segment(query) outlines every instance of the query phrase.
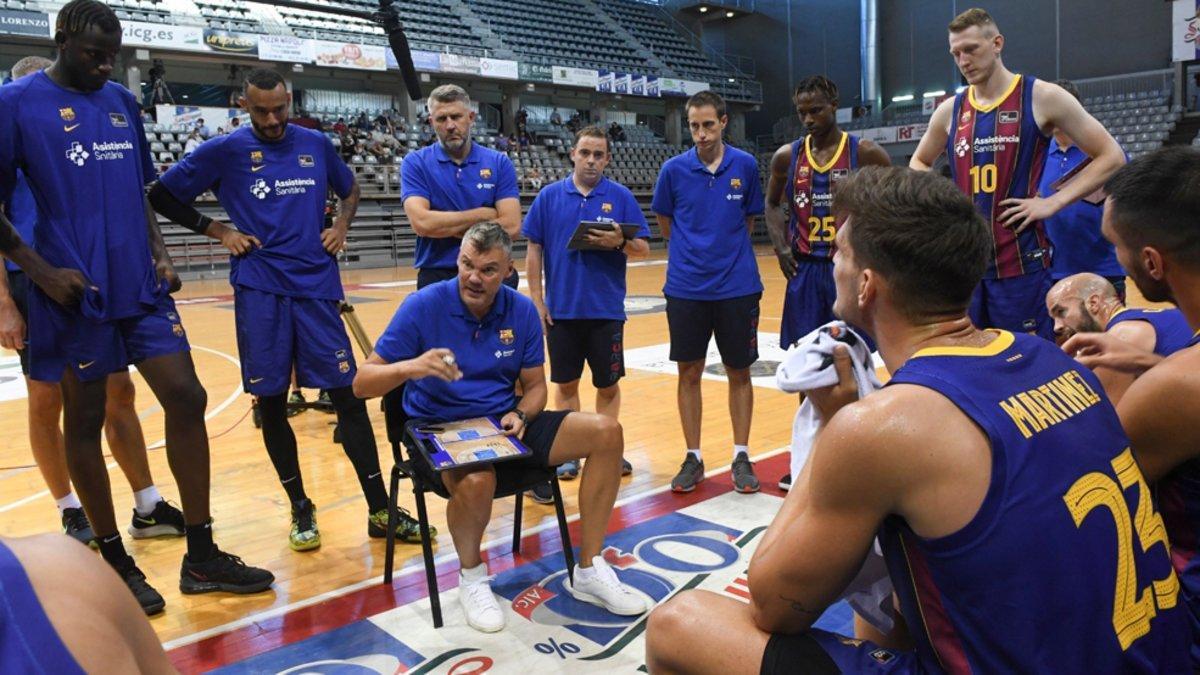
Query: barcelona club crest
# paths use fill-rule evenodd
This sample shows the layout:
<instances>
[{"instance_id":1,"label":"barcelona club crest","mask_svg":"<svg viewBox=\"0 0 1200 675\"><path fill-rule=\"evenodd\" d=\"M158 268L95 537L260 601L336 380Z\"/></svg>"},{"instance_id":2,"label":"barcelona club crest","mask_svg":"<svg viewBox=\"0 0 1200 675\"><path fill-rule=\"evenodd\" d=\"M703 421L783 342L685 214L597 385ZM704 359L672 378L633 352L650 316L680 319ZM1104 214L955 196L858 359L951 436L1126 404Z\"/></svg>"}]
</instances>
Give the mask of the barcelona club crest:
<instances>
[{"instance_id":1,"label":"barcelona club crest","mask_svg":"<svg viewBox=\"0 0 1200 675\"><path fill-rule=\"evenodd\" d=\"M611 213L613 210L613 203L602 203L601 208L602 212L607 213Z\"/></svg>"},{"instance_id":2,"label":"barcelona club crest","mask_svg":"<svg viewBox=\"0 0 1200 675\"><path fill-rule=\"evenodd\" d=\"M515 340L515 334L513 329L509 328L503 328L499 330L499 339L503 345L511 345Z\"/></svg>"},{"instance_id":3,"label":"barcelona club crest","mask_svg":"<svg viewBox=\"0 0 1200 675\"><path fill-rule=\"evenodd\" d=\"M343 373L348 373L350 369L349 361L339 361L338 366L339 372Z\"/></svg>"},{"instance_id":4,"label":"barcelona club crest","mask_svg":"<svg viewBox=\"0 0 1200 675\"><path fill-rule=\"evenodd\" d=\"M742 185L742 182L740 178L731 178L730 185L731 189L741 189Z\"/></svg>"},{"instance_id":5,"label":"barcelona club crest","mask_svg":"<svg viewBox=\"0 0 1200 675\"><path fill-rule=\"evenodd\" d=\"M960 118L960 123L965 125L971 121L971 110L964 110Z\"/></svg>"},{"instance_id":6,"label":"barcelona club crest","mask_svg":"<svg viewBox=\"0 0 1200 675\"><path fill-rule=\"evenodd\" d=\"M492 170L488 168L484 168L480 170L480 177L484 179L491 178L492 174Z\"/></svg>"},{"instance_id":7,"label":"barcelona club crest","mask_svg":"<svg viewBox=\"0 0 1200 675\"><path fill-rule=\"evenodd\" d=\"M263 155L262 151L255 150L250 152L250 159L253 164L258 164L263 162Z\"/></svg>"},{"instance_id":8,"label":"barcelona club crest","mask_svg":"<svg viewBox=\"0 0 1200 675\"><path fill-rule=\"evenodd\" d=\"M60 108L59 113L62 120L66 122L70 122L76 120L76 115L72 107L65 107L64 108Z\"/></svg>"},{"instance_id":9,"label":"barcelona club crest","mask_svg":"<svg viewBox=\"0 0 1200 675\"><path fill-rule=\"evenodd\" d=\"M807 177L810 172L810 167L806 166L800 166L798 169L798 175L801 177Z\"/></svg>"}]
</instances>

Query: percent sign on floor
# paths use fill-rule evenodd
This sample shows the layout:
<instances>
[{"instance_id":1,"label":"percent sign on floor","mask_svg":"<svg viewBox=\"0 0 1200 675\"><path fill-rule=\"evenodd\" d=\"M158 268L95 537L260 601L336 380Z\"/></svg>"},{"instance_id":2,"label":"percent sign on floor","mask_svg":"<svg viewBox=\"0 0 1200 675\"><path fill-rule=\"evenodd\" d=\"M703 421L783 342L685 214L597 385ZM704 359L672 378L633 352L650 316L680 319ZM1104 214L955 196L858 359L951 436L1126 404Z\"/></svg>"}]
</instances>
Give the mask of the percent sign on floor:
<instances>
[{"instance_id":1,"label":"percent sign on floor","mask_svg":"<svg viewBox=\"0 0 1200 675\"><path fill-rule=\"evenodd\" d=\"M557 653L560 658L566 659L568 654L577 654L581 651L577 645L567 642L560 643L551 637L547 643L539 643L535 645L535 649L539 652L546 655Z\"/></svg>"}]
</instances>

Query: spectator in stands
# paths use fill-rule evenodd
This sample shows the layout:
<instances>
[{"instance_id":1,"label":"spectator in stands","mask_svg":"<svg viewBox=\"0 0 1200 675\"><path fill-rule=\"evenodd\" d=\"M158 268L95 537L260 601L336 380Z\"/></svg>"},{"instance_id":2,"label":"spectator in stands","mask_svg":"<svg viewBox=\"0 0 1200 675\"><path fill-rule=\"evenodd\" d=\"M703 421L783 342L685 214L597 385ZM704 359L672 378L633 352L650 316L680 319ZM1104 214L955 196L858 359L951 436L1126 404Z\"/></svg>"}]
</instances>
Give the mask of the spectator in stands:
<instances>
[{"instance_id":1,"label":"spectator in stands","mask_svg":"<svg viewBox=\"0 0 1200 675\"><path fill-rule=\"evenodd\" d=\"M503 135L497 136L496 146L497 150L503 152L507 152L511 146L510 143L509 138Z\"/></svg>"},{"instance_id":2,"label":"spectator in stands","mask_svg":"<svg viewBox=\"0 0 1200 675\"><path fill-rule=\"evenodd\" d=\"M532 139L528 133L522 133L519 137L519 146L521 149L525 149L529 147L532 143Z\"/></svg>"},{"instance_id":3,"label":"spectator in stands","mask_svg":"<svg viewBox=\"0 0 1200 675\"><path fill-rule=\"evenodd\" d=\"M371 133L372 142L390 150L395 150L400 148L401 144L392 131L390 125L385 119L382 124L377 121Z\"/></svg>"},{"instance_id":4,"label":"spectator in stands","mask_svg":"<svg viewBox=\"0 0 1200 675\"><path fill-rule=\"evenodd\" d=\"M224 128L225 127L218 127L218 128L215 135L218 136L224 135L226 132Z\"/></svg>"},{"instance_id":5,"label":"spectator in stands","mask_svg":"<svg viewBox=\"0 0 1200 675\"><path fill-rule=\"evenodd\" d=\"M609 138L614 142L622 142L626 140L626 136L623 127L614 120L610 125L608 132Z\"/></svg>"},{"instance_id":6,"label":"spectator in stands","mask_svg":"<svg viewBox=\"0 0 1200 675\"><path fill-rule=\"evenodd\" d=\"M562 118L560 114L556 109L551 114L550 119L550 123L555 126L562 126L563 122Z\"/></svg>"},{"instance_id":7,"label":"spectator in stands","mask_svg":"<svg viewBox=\"0 0 1200 675\"><path fill-rule=\"evenodd\" d=\"M203 140L197 130L193 129L190 133L185 142L183 156L185 157L191 154L201 144Z\"/></svg>"},{"instance_id":8,"label":"spectator in stands","mask_svg":"<svg viewBox=\"0 0 1200 675\"><path fill-rule=\"evenodd\" d=\"M298 115L290 120L292 124L294 124L308 129L319 130L320 126L320 122L302 109L298 111Z\"/></svg>"},{"instance_id":9,"label":"spectator in stands","mask_svg":"<svg viewBox=\"0 0 1200 675\"><path fill-rule=\"evenodd\" d=\"M332 128L336 133L340 135L344 135L348 130L344 117L339 117L335 123Z\"/></svg>"},{"instance_id":10,"label":"spectator in stands","mask_svg":"<svg viewBox=\"0 0 1200 675\"><path fill-rule=\"evenodd\" d=\"M574 133L583 128L583 123L581 115L576 111L571 117L567 124L567 129Z\"/></svg>"},{"instance_id":11,"label":"spectator in stands","mask_svg":"<svg viewBox=\"0 0 1200 675\"><path fill-rule=\"evenodd\" d=\"M1052 245L1051 276L1055 282L1078 273L1089 272L1105 277L1115 288L1118 296L1123 302L1125 298L1125 273L1118 262L1113 244L1101 235L1101 220L1103 212L1103 197L1092 199L1085 198L1071 204L1045 220L1046 232ZM1056 129L1047 154L1039 188L1039 196L1049 198L1058 191L1056 187L1066 176L1090 159L1068 136ZM1080 97L1077 87L1067 79L1054 82L1079 101Z\"/></svg>"},{"instance_id":12,"label":"spectator in stands","mask_svg":"<svg viewBox=\"0 0 1200 675\"><path fill-rule=\"evenodd\" d=\"M357 128L363 131L368 131L371 127L368 117L365 111L362 111L356 119L354 125Z\"/></svg>"},{"instance_id":13,"label":"spectator in stands","mask_svg":"<svg viewBox=\"0 0 1200 675\"><path fill-rule=\"evenodd\" d=\"M515 134L510 134L507 141L510 149L515 150L519 150L521 146Z\"/></svg>"},{"instance_id":14,"label":"spectator in stands","mask_svg":"<svg viewBox=\"0 0 1200 675\"><path fill-rule=\"evenodd\" d=\"M237 130L240 126L240 117L234 117L230 119L230 133Z\"/></svg>"},{"instance_id":15,"label":"spectator in stands","mask_svg":"<svg viewBox=\"0 0 1200 675\"><path fill-rule=\"evenodd\" d=\"M210 137L211 133L210 128L206 125L205 121L202 117L196 123L194 128L199 132L202 138L206 139Z\"/></svg>"},{"instance_id":16,"label":"spectator in stands","mask_svg":"<svg viewBox=\"0 0 1200 675\"><path fill-rule=\"evenodd\" d=\"M535 192L539 192L543 185L543 178L539 168L537 167L532 167L527 175L527 179L529 182L531 187Z\"/></svg>"},{"instance_id":17,"label":"spectator in stands","mask_svg":"<svg viewBox=\"0 0 1200 675\"><path fill-rule=\"evenodd\" d=\"M518 136L523 136L527 134L528 112L524 107L521 107L516 114L516 124Z\"/></svg>"}]
</instances>

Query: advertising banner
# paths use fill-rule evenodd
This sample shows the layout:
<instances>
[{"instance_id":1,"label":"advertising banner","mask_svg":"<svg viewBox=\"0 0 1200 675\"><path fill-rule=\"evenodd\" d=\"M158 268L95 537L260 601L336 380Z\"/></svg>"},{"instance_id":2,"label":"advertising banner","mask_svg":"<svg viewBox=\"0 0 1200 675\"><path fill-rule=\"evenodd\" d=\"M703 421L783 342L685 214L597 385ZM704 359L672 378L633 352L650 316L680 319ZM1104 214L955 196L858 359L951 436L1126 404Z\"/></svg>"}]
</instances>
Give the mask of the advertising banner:
<instances>
[{"instance_id":1,"label":"advertising banner","mask_svg":"<svg viewBox=\"0 0 1200 675\"><path fill-rule=\"evenodd\" d=\"M292 36L276 35L262 35L259 39L259 57L264 60L298 63L312 63L314 59L313 43L309 40Z\"/></svg>"},{"instance_id":2,"label":"advertising banner","mask_svg":"<svg viewBox=\"0 0 1200 675\"><path fill-rule=\"evenodd\" d=\"M602 70L598 72L597 91L604 93L612 93L614 86L614 78L616 74L610 71Z\"/></svg>"},{"instance_id":3,"label":"advertising banner","mask_svg":"<svg viewBox=\"0 0 1200 675\"><path fill-rule=\"evenodd\" d=\"M635 75L631 76L630 89L630 94L637 96L646 96L646 75Z\"/></svg>"},{"instance_id":4,"label":"advertising banner","mask_svg":"<svg viewBox=\"0 0 1200 675\"><path fill-rule=\"evenodd\" d=\"M1196 46L1200 35L1200 0L1174 0L1172 8L1172 55L1174 61L1190 61L1200 58L1200 49Z\"/></svg>"},{"instance_id":5,"label":"advertising banner","mask_svg":"<svg viewBox=\"0 0 1200 675\"><path fill-rule=\"evenodd\" d=\"M598 73L594 70L563 66L556 66L552 67L552 81L556 84L571 86L585 87L593 90L597 87L598 81Z\"/></svg>"},{"instance_id":6,"label":"advertising banner","mask_svg":"<svg viewBox=\"0 0 1200 675\"><path fill-rule=\"evenodd\" d=\"M386 59L385 54L387 48L377 45L368 45L355 43L313 40L312 45L313 57L312 62L320 66L382 71L386 69Z\"/></svg>"},{"instance_id":7,"label":"advertising banner","mask_svg":"<svg viewBox=\"0 0 1200 675\"><path fill-rule=\"evenodd\" d=\"M39 37L45 37L52 34L52 29L48 14L39 12L32 12L2 9L0 13L0 33L15 35L21 35Z\"/></svg>"},{"instance_id":8,"label":"advertising banner","mask_svg":"<svg viewBox=\"0 0 1200 675\"><path fill-rule=\"evenodd\" d=\"M631 85L631 75L627 73L615 73L613 92L617 94L629 94Z\"/></svg>"},{"instance_id":9,"label":"advertising banner","mask_svg":"<svg viewBox=\"0 0 1200 675\"><path fill-rule=\"evenodd\" d=\"M513 80L519 79L519 71L518 62L509 60L486 58L480 58L480 74L485 77Z\"/></svg>"},{"instance_id":10,"label":"advertising banner","mask_svg":"<svg viewBox=\"0 0 1200 675\"><path fill-rule=\"evenodd\" d=\"M645 95L649 97L660 97L660 82L658 77L652 76L646 76L646 91Z\"/></svg>"},{"instance_id":11,"label":"advertising banner","mask_svg":"<svg viewBox=\"0 0 1200 675\"><path fill-rule=\"evenodd\" d=\"M521 61L519 62L519 78L524 81L543 82L554 82L553 69L549 66Z\"/></svg>"},{"instance_id":12,"label":"advertising banner","mask_svg":"<svg viewBox=\"0 0 1200 675\"><path fill-rule=\"evenodd\" d=\"M255 56L258 52L258 34L205 28L203 32L204 43L209 51L226 54L233 54Z\"/></svg>"}]
</instances>

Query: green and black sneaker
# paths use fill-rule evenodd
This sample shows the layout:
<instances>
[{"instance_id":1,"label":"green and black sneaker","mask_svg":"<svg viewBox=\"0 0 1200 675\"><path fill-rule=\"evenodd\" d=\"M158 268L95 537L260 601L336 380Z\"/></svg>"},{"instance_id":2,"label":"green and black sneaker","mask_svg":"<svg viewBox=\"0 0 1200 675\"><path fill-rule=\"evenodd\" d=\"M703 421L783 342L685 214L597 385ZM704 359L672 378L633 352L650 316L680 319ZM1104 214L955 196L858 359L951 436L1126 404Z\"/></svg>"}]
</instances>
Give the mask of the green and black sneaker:
<instances>
[{"instance_id":1,"label":"green and black sneaker","mask_svg":"<svg viewBox=\"0 0 1200 675\"><path fill-rule=\"evenodd\" d=\"M165 500L159 500L151 513L143 517L134 508L132 519L128 531L131 536L136 539L142 539L160 537L177 537L185 535L185 522L183 513Z\"/></svg>"},{"instance_id":2,"label":"green and black sneaker","mask_svg":"<svg viewBox=\"0 0 1200 675\"><path fill-rule=\"evenodd\" d=\"M405 509L401 507L398 511L398 519L395 530L397 539L407 543L421 543L419 522ZM386 508L369 515L368 522L368 535L372 538L383 538L387 536L387 530L388 512ZM430 525L429 530L431 539L435 539L438 533L434 526Z\"/></svg>"},{"instance_id":3,"label":"green and black sneaker","mask_svg":"<svg viewBox=\"0 0 1200 675\"><path fill-rule=\"evenodd\" d=\"M295 551L308 551L318 549L321 544L320 536L315 517L315 506L311 500L306 498L293 504L292 510L291 527L289 538L289 547Z\"/></svg>"}]
</instances>

